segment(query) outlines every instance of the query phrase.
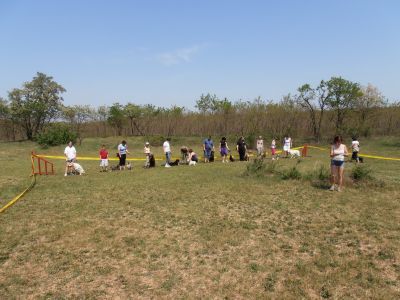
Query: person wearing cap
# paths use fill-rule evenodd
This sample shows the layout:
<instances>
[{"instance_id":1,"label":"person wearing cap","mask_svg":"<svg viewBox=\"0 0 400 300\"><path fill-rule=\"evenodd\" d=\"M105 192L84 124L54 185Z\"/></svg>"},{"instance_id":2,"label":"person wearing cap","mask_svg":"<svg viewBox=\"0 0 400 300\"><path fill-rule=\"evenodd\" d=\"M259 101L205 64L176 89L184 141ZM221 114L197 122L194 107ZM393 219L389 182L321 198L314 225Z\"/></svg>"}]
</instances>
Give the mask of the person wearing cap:
<instances>
[{"instance_id":1,"label":"person wearing cap","mask_svg":"<svg viewBox=\"0 0 400 300\"><path fill-rule=\"evenodd\" d=\"M263 139L262 136L259 136L257 140L256 140L257 156L260 157L263 155L264 151Z\"/></svg>"},{"instance_id":2,"label":"person wearing cap","mask_svg":"<svg viewBox=\"0 0 400 300\"><path fill-rule=\"evenodd\" d=\"M149 168L150 166L150 154L151 156L150 143L148 142L146 142L144 148L144 153L146 157L146 161L144 166L145 168Z\"/></svg>"}]
</instances>

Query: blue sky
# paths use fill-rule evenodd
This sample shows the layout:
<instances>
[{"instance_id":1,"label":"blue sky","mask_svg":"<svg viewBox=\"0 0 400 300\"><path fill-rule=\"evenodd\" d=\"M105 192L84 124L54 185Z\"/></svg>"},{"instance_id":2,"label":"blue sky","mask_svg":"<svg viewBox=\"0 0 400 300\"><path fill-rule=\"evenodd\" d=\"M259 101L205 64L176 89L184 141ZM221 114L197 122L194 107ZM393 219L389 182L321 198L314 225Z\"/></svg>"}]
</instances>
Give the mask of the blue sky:
<instances>
[{"instance_id":1,"label":"blue sky","mask_svg":"<svg viewBox=\"0 0 400 300\"><path fill-rule=\"evenodd\" d=\"M303 83L317 84L320 80L338 76L364 84L373 83L392 101L400 99L400 1L378 0L297 1L293 0L269 1L226 1L222 0L180 1L21 1L0 1L0 96L6 97L8 91L31 79L39 71L50 75L68 90L64 95L65 104L109 105L116 101L123 103L132 102L141 104L150 103L160 106L182 105L192 109L201 94L210 92L234 101L241 99L251 100L259 96L267 100L279 100L284 94L293 93Z\"/></svg>"}]
</instances>

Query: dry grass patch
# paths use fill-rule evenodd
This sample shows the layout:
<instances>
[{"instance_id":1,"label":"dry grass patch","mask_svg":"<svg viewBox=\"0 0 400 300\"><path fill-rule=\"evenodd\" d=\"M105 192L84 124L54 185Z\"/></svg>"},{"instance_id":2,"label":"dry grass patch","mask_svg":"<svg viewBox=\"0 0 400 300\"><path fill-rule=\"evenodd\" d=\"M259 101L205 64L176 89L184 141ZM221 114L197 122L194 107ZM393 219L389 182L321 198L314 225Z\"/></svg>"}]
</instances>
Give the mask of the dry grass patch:
<instances>
[{"instance_id":1,"label":"dry grass patch","mask_svg":"<svg viewBox=\"0 0 400 300\"><path fill-rule=\"evenodd\" d=\"M20 202L0 217L0 296L7 298L233 298L370 298L394 299L400 295L400 236L399 189L362 189L348 188L342 193L332 193L297 180L280 181L269 177L242 177L247 163L199 165L193 168L185 166L170 169L158 168L151 170L136 168L132 172L99 173L97 162L84 162L89 175L63 178L61 171L55 177L39 177L37 186ZM26 168L14 162L9 163L10 174L0 176L0 180L7 180L7 175L25 179ZM304 175L314 169L316 160L327 163L326 157L321 156L303 160L299 168ZM288 168L295 164L294 160L281 160ZM57 169L62 168L62 162L57 162ZM397 185L395 177L390 184Z\"/></svg>"}]
</instances>

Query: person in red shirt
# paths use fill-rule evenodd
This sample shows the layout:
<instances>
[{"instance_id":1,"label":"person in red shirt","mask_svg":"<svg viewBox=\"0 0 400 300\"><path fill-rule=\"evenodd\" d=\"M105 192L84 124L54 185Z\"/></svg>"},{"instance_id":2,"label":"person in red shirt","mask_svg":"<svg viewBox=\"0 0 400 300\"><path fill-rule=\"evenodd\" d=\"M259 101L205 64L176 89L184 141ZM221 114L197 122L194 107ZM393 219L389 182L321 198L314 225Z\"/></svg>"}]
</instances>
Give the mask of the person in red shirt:
<instances>
[{"instance_id":1,"label":"person in red shirt","mask_svg":"<svg viewBox=\"0 0 400 300\"><path fill-rule=\"evenodd\" d=\"M100 165L101 169L100 172L107 172L108 170L108 151L106 149L104 144L103 144L99 152L100 160Z\"/></svg>"}]
</instances>

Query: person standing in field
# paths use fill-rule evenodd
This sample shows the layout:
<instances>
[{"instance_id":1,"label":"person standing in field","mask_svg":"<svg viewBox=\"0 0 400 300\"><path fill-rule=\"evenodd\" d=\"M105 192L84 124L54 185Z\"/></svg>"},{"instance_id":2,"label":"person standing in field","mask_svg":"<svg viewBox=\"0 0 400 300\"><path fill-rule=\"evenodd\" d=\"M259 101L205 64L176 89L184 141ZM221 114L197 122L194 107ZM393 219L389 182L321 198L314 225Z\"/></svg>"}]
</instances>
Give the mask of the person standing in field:
<instances>
[{"instance_id":1,"label":"person standing in field","mask_svg":"<svg viewBox=\"0 0 400 300\"><path fill-rule=\"evenodd\" d=\"M145 168L149 168L150 166L150 154L151 156L150 143L148 142L146 142L144 148L144 153L146 157L145 165L144 166Z\"/></svg>"},{"instance_id":2,"label":"person standing in field","mask_svg":"<svg viewBox=\"0 0 400 300\"><path fill-rule=\"evenodd\" d=\"M237 147L236 148L239 154L240 161L245 161L246 156L247 146L245 142L245 140L243 136L241 136L238 141L237 143Z\"/></svg>"},{"instance_id":3,"label":"person standing in field","mask_svg":"<svg viewBox=\"0 0 400 300\"><path fill-rule=\"evenodd\" d=\"M124 139L121 143L120 145L119 143L117 150L118 148L119 166L120 170L125 170L126 160L127 154L129 153L127 145L125 140Z\"/></svg>"},{"instance_id":4,"label":"person standing in field","mask_svg":"<svg viewBox=\"0 0 400 300\"><path fill-rule=\"evenodd\" d=\"M341 136L335 136L330 152L331 162L331 184L330 191L334 191L335 189L339 192L341 191L343 186L344 166L344 160L348 155L348 151L346 145L342 143L342 139Z\"/></svg>"},{"instance_id":5,"label":"person standing in field","mask_svg":"<svg viewBox=\"0 0 400 300\"><path fill-rule=\"evenodd\" d=\"M170 138L167 138L165 142L163 144L163 150L165 154L166 160L166 162L165 167L168 168L172 166L170 166L171 156L171 151L170 142Z\"/></svg>"},{"instance_id":6,"label":"person standing in field","mask_svg":"<svg viewBox=\"0 0 400 300\"><path fill-rule=\"evenodd\" d=\"M228 161L227 157L229 150L228 145L226 139L226 137L222 137L222 138L220 142L220 153L222 157L222 163L227 163Z\"/></svg>"},{"instance_id":7,"label":"person standing in field","mask_svg":"<svg viewBox=\"0 0 400 300\"><path fill-rule=\"evenodd\" d=\"M68 172L69 167L70 169L71 164L75 162L76 160L76 150L74 146L73 145L72 141L69 141L69 142L64 151L64 154L66 158L65 176L67 176Z\"/></svg>"},{"instance_id":8,"label":"person standing in field","mask_svg":"<svg viewBox=\"0 0 400 300\"><path fill-rule=\"evenodd\" d=\"M108 156L109 154L105 147L105 145L103 144L99 152L100 162L100 168L101 168L100 172L107 172L108 168Z\"/></svg>"},{"instance_id":9,"label":"person standing in field","mask_svg":"<svg viewBox=\"0 0 400 300\"><path fill-rule=\"evenodd\" d=\"M270 145L271 151L272 160L275 160L276 150L276 141L274 137L271 142L271 147Z\"/></svg>"},{"instance_id":10,"label":"person standing in field","mask_svg":"<svg viewBox=\"0 0 400 300\"><path fill-rule=\"evenodd\" d=\"M256 140L257 156L260 157L264 154L264 142L262 136L259 136L257 140Z\"/></svg>"},{"instance_id":11,"label":"person standing in field","mask_svg":"<svg viewBox=\"0 0 400 300\"><path fill-rule=\"evenodd\" d=\"M205 163L209 162L212 154L212 151L214 151L214 146L213 142L211 138L211 136L208 137L208 138L204 140L203 145L204 157L204 161Z\"/></svg>"},{"instance_id":12,"label":"person standing in field","mask_svg":"<svg viewBox=\"0 0 400 300\"><path fill-rule=\"evenodd\" d=\"M288 135L287 134L284 138L283 143L283 150L285 153L286 158L290 157L289 156L289 153L292 146L292 140L290 136Z\"/></svg>"},{"instance_id":13,"label":"person standing in field","mask_svg":"<svg viewBox=\"0 0 400 300\"><path fill-rule=\"evenodd\" d=\"M360 162L360 158L359 158L358 154L360 150L360 144L356 137L353 137L352 140L351 149L352 147L352 160L354 160L358 163Z\"/></svg>"}]
</instances>

